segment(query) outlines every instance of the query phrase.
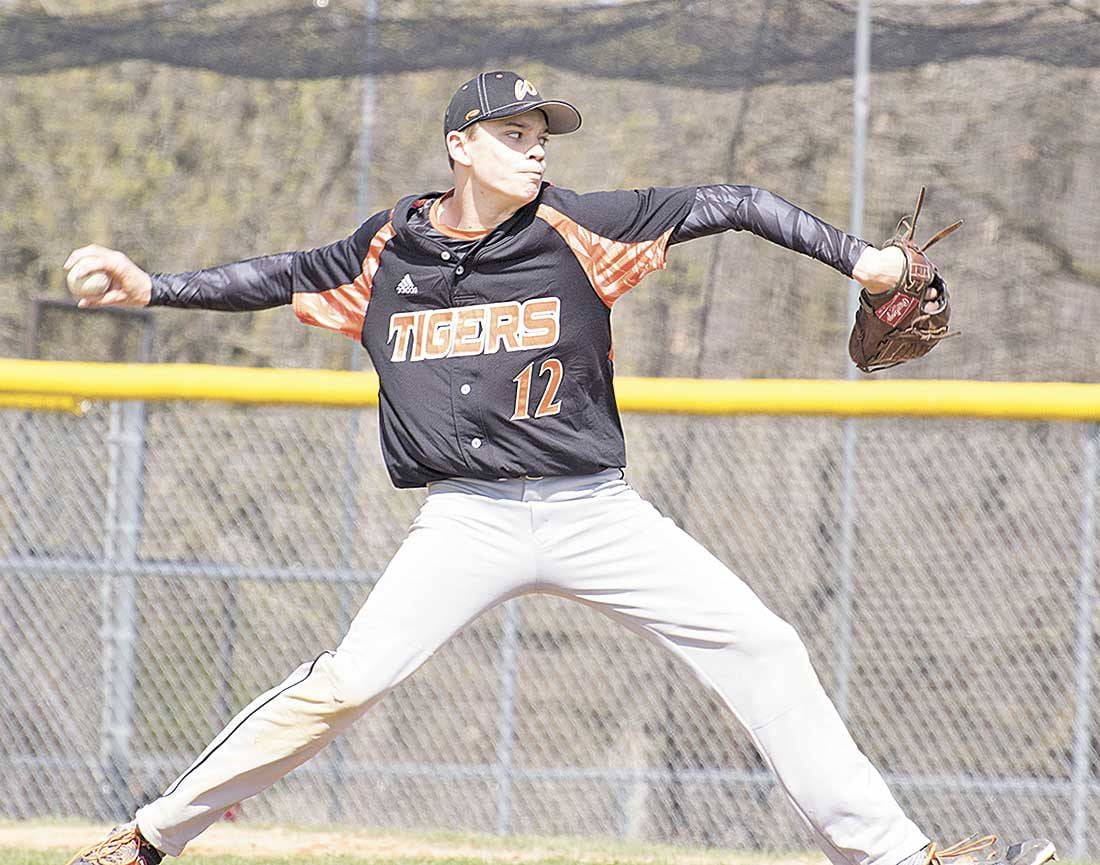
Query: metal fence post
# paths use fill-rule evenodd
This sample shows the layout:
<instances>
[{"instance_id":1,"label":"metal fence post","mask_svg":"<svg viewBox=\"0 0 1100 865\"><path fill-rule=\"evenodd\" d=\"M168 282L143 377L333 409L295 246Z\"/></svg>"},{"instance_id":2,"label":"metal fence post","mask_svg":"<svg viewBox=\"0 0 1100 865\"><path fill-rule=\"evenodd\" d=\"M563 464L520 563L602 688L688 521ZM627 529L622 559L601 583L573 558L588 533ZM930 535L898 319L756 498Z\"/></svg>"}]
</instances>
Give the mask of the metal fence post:
<instances>
[{"instance_id":1,"label":"metal fence post","mask_svg":"<svg viewBox=\"0 0 1100 865\"><path fill-rule=\"evenodd\" d=\"M854 495L856 454L858 432L855 419L847 417L843 426L843 443L837 588L838 598L838 617L836 645L836 673L835 702L841 716L847 720L848 711L852 646L854 590L853 582L855 534ZM870 0L860 0L857 15L855 37L855 69L853 83L853 145L852 194L849 232L857 236L863 232L864 184L869 108L870 47ZM860 287L856 280L849 280L848 319L853 319L857 307ZM854 366L848 365L847 378L853 381L857 374Z\"/></svg>"},{"instance_id":2,"label":"metal fence post","mask_svg":"<svg viewBox=\"0 0 1100 865\"><path fill-rule=\"evenodd\" d=\"M111 403L108 441L108 466L103 577L101 587L103 646L104 701L102 715L101 749L104 817L128 816L133 806L129 785L132 740L137 628L137 592L134 565L138 558L142 509L142 495L145 440L145 407L143 403Z\"/></svg>"},{"instance_id":3,"label":"metal fence post","mask_svg":"<svg viewBox=\"0 0 1100 865\"><path fill-rule=\"evenodd\" d=\"M1096 489L1098 481L1098 463L1100 459L1100 424L1086 424L1083 439L1082 478L1082 504L1080 524L1080 565L1077 594L1077 614L1075 648L1076 670L1076 703L1071 776L1072 859L1085 859L1088 828L1088 799L1091 757L1091 674L1094 638L1092 616L1095 599L1095 575Z\"/></svg>"},{"instance_id":4,"label":"metal fence post","mask_svg":"<svg viewBox=\"0 0 1100 865\"><path fill-rule=\"evenodd\" d=\"M216 723L227 724L232 717L236 708L233 693L233 670L236 642L238 615L237 590L237 581L228 577L219 582L217 589L221 597L221 620L223 627L218 639L218 654L217 685L215 699Z\"/></svg>"},{"instance_id":5,"label":"metal fence post","mask_svg":"<svg viewBox=\"0 0 1100 865\"><path fill-rule=\"evenodd\" d=\"M374 114L376 98L376 83L370 65L373 60L377 0L363 0L365 35L363 42L366 63L362 78L356 195L356 217L362 223L369 217L370 165L373 149ZM350 410L345 431L344 466L341 495L341 535L340 568L346 572L352 568L352 555L358 535L357 506L361 476L358 443L364 412L360 409ZM329 820L340 824L344 815L344 787L346 783L346 755L343 743L338 738L330 747ZM338 589L340 625L343 632L349 628L355 614L352 585L342 582ZM349 369L356 372L363 369L364 349L357 341L351 347L349 354Z\"/></svg>"},{"instance_id":6,"label":"metal fence post","mask_svg":"<svg viewBox=\"0 0 1100 865\"><path fill-rule=\"evenodd\" d=\"M518 600L510 600L503 605L504 617L501 640L501 664L497 730L497 763L495 769L497 784L497 835L508 835L511 830L511 790L513 777L512 764L515 735L514 721L521 613Z\"/></svg>"}]
</instances>

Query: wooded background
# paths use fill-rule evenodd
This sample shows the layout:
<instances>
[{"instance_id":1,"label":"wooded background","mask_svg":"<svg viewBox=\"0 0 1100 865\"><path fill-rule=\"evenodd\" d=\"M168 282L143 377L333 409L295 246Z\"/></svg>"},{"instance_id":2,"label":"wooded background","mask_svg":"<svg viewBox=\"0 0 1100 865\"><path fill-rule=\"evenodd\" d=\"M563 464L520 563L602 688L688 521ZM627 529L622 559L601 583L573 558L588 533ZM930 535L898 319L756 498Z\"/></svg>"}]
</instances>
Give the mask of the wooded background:
<instances>
[{"instance_id":1,"label":"wooded background","mask_svg":"<svg viewBox=\"0 0 1100 865\"><path fill-rule=\"evenodd\" d=\"M450 186L441 133L441 114L455 86L482 68L515 68L547 92L577 103L586 119L579 133L552 141L548 179L577 190L722 182L750 183L770 189L844 228L850 223L854 2L796 0L489 3L351 0L155 0L6 0L0 11L0 354L101 359L135 354L116 321L44 313L31 339L32 298L65 298L61 264L74 247L95 241L122 249L149 270L180 270L333 241L405 194ZM954 323L964 335L890 375L959 378L1095 380L1100 361L1100 70L1100 7L1094 0L920 3L874 2L865 238L882 243L925 183L930 193L917 235L924 237L958 217L966 226L934 251L956 299ZM731 234L675 248L668 271L651 278L615 309L617 371L651 375L836 377L846 375L847 283L838 273L749 236ZM351 358L347 341L298 325L288 310L236 315L156 311L151 360L346 368Z\"/></svg>"}]
</instances>

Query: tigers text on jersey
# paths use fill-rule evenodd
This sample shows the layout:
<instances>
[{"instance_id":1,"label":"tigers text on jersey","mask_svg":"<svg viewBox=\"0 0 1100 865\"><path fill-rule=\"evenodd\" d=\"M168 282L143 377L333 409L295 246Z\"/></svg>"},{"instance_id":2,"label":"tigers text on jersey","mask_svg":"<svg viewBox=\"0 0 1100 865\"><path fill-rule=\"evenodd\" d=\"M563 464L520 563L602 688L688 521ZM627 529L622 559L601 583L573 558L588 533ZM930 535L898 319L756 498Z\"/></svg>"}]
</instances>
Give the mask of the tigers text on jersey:
<instances>
[{"instance_id":1,"label":"tigers text on jersey","mask_svg":"<svg viewBox=\"0 0 1100 865\"><path fill-rule=\"evenodd\" d=\"M544 184L538 198L479 239L453 238L434 228L427 214L439 193L402 199L392 212L374 215L349 241L347 250L298 259L293 298L294 311L303 322L337 330L362 341L380 378L380 423L384 458L395 486L412 488L445 477L480 478L582 474L625 465L625 445L612 387L610 307L649 272L664 267L668 236L691 208L695 187L578 194Z\"/></svg>"}]
</instances>

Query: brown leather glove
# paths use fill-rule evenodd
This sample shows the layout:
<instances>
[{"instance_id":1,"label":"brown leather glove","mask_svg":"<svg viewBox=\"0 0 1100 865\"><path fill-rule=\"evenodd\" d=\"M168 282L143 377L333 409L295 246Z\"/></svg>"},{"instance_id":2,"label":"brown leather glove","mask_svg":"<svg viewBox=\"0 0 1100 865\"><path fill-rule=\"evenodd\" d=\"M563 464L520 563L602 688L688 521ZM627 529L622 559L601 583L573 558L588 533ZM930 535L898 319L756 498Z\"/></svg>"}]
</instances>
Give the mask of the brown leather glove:
<instances>
[{"instance_id":1,"label":"brown leather glove","mask_svg":"<svg viewBox=\"0 0 1100 865\"><path fill-rule=\"evenodd\" d=\"M925 254L927 249L959 227L961 220L940 231L921 247L913 241L915 226L923 203L925 190L922 186L913 214L900 219L894 236L886 245L901 248L905 258L904 270L897 284L886 292L872 294L863 288L849 341L849 354L856 365L865 372L876 372L924 355L943 339L954 334L948 331L950 305L947 287L935 266Z\"/></svg>"}]
</instances>

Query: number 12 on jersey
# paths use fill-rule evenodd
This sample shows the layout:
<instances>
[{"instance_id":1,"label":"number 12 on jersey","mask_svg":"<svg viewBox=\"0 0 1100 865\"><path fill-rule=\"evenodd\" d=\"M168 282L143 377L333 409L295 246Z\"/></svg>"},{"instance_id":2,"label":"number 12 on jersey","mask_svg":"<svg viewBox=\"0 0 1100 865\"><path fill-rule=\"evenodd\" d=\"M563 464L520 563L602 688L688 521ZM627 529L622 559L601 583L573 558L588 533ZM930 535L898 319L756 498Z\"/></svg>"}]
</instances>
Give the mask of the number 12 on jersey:
<instances>
[{"instance_id":1,"label":"number 12 on jersey","mask_svg":"<svg viewBox=\"0 0 1100 865\"><path fill-rule=\"evenodd\" d=\"M560 360L553 357L544 361L539 368L539 377L548 374L549 380L533 416L535 419L560 413L561 403L555 401L563 376L563 366ZM513 380L517 385L515 408L511 421L530 419L529 406L534 368L534 362L525 367Z\"/></svg>"}]
</instances>

